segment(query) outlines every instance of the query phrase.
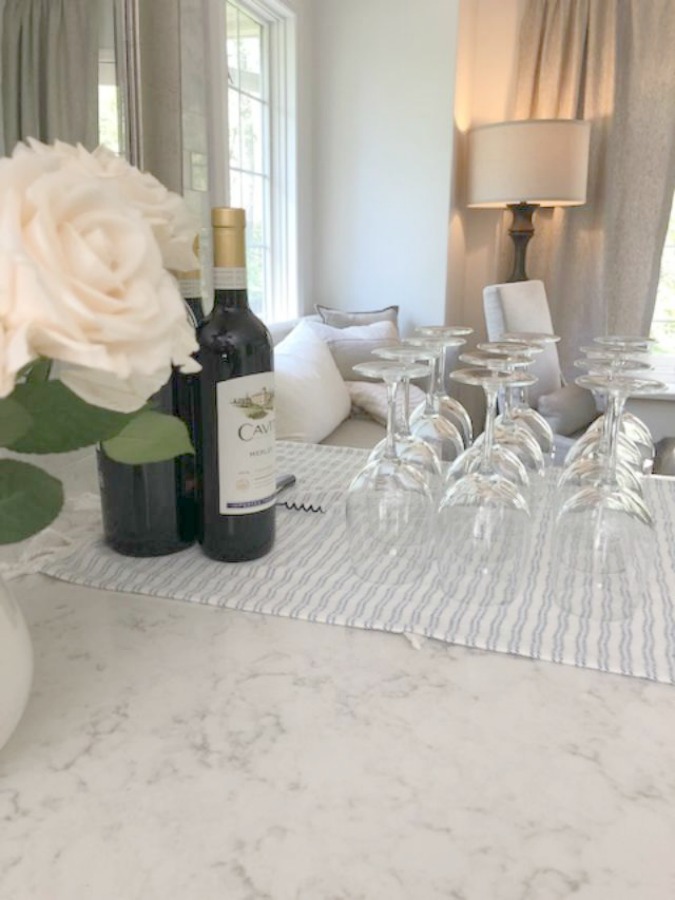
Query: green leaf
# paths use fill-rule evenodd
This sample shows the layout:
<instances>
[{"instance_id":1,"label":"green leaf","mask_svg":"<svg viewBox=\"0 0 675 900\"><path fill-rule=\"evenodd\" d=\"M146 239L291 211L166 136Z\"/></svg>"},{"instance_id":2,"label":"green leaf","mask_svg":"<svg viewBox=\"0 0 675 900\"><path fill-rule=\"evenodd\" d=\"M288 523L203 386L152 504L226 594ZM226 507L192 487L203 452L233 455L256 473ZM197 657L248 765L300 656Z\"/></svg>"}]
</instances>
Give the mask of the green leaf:
<instances>
[{"instance_id":1,"label":"green leaf","mask_svg":"<svg viewBox=\"0 0 675 900\"><path fill-rule=\"evenodd\" d=\"M28 383L16 387L11 397L32 417L32 426L9 445L15 452L30 453L58 453L71 451L109 439L119 432L136 414L119 413L91 405L80 399L58 380L44 382Z\"/></svg>"},{"instance_id":2,"label":"green leaf","mask_svg":"<svg viewBox=\"0 0 675 900\"><path fill-rule=\"evenodd\" d=\"M170 459L180 455L194 452L185 423L176 417L149 410L145 410L140 413L113 438L103 442L103 450L115 461L130 464L142 464Z\"/></svg>"},{"instance_id":3,"label":"green leaf","mask_svg":"<svg viewBox=\"0 0 675 900\"><path fill-rule=\"evenodd\" d=\"M50 359L41 357L32 363L27 369L25 375L27 382L36 383L47 381L51 370L52 362Z\"/></svg>"},{"instance_id":4,"label":"green leaf","mask_svg":"<svg viewBox=\"0 0 675 900\"><path fill-rule=\"evenodd\" d=\"M28 431L32 423L32 416L12 397L8 397L0 401L0 446L6 447L10 445Z\"/></svg>"},{"instance_id":5,"label":"green leaf","mask_svg":"<svg viewBox=\"0 0 675 900\"><path fill-rule=\"evenodd\" d=\"M40 531L52 522L60 511L63 504L63 489L60 481L34 465L13 460L3 459L0 463L0 544L13 543L24 539Z\"/></svg>"}]
</instances>

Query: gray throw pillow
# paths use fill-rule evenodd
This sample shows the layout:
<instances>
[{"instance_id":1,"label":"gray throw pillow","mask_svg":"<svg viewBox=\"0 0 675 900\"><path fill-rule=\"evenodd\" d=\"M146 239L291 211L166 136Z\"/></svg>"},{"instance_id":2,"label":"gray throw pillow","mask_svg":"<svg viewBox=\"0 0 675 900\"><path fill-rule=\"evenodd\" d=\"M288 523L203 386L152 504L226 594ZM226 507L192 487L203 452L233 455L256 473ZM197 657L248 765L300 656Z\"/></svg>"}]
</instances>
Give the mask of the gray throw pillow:
<instances>
[{"instance_id":1,"label":"gray throw pillow","mask_svg":"<svg viewBox=\"0 0 675 900\"><path fill-rule=\"evenodd\" d=\"M329 326L322 322L312 322L308 323L312 329L329 347L340 373L345 381L363 380L363 376L357 374L352 370L355 364L373 360L373 349L398 343L399 339L397 326L388 320L367 325L351 326L340 328Z\"/></svg>"},{"instance_id":2,"label":"gray throw pillow","mask_svg":"<svg viewBox=\"0 0 675 900\"><path fill-rule=\"evenodd\" d=\"M398 316L399 306L393 305L379 310L363 311L346 311L316 304L315 308L324 323L332 327L341 328L352 326L367 325L378 322L389 321L398 327Z\"/></svg>"}]
</instances>

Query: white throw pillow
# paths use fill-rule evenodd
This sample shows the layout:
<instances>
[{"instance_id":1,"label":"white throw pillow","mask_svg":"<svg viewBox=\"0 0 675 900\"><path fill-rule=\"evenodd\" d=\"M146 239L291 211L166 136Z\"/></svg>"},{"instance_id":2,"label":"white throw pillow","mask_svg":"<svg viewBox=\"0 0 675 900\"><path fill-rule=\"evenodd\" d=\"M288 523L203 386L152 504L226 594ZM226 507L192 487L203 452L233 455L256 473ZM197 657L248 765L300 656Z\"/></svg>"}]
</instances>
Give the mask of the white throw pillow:
<instances>
[{"instance_id":1,"label":"white throw pillow","mask_svg":"<svg viewBox=\"0 0 675 900\"><path fill-rule=\"evenodd\" d=\"M275 348L275 392L276 435L278 439L318 443L326 437L346 419L350 412L351 402L349 393L328 347L313 331L307 322L301 321Z\"/></svg>"},{"instance_id":2,"label":"white throw pillow","mask_svg":"<svg viewBox=\"0 0 675 900\"><path fill-rule=\"evenodd\" d=\"M398 343L399 335L397 326L392 321L382 321L365 325L341 327L333 327L320 322L313 321L308 323L313 332L326 343L342 376L345 381L358 380L363 378L352 370L355 364L373 360L372 349Z\"/></svg>"},{"instance_id":3,"label":"white throw pillow","mask_svg":"<svg viewBox=\"0 0 675 900\"><path fill-rule=\"evenodd\" d=\"M346 384L354 407L359 410L363 410L373 419L380 424L386 426L388 401L386 384L381 383L360 381L351 381ZM417 386L409 384L409 407L411 412L425 400L425 393ZM403 402L403 393L398 391L398 407L399 413Z\"/></svg>"}]
</instances>

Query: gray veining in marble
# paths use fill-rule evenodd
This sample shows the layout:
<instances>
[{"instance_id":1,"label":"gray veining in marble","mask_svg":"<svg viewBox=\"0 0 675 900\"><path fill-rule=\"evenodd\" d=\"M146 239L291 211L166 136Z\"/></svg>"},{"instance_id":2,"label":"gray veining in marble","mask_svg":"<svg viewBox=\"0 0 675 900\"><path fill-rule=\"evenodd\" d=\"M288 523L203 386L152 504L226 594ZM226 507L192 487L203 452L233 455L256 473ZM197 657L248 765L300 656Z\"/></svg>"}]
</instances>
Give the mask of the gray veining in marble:
<instances>
[{"instance_id":1,"label":"gray veining in marble","mask_svg":"<svg viewBox=\"0 0 675 900\"><path fill-rule=\"evenodd\" d=\"M0 756L0 897L4 900L411 900L666 900L675 896L675 689L666 685L426 642L417 650L403 637L190 606L149 598L100 593L33 576L11 582L24 605L36 648L36 686L24 720Z\"/></svg>"}]
</instances>

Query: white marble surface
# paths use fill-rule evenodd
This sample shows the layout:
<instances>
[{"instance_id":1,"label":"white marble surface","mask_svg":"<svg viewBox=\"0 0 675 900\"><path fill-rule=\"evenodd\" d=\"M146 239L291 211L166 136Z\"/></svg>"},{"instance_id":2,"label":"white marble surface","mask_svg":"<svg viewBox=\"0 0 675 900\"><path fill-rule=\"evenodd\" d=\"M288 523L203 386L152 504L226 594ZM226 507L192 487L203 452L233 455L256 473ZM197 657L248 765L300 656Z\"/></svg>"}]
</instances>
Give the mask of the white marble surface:
<instances>
[{"instance_id":1,"label":"white marble surface","mask_svg":"<svg viewBox=\"0 0 675 900\"><path fill-rule=\"evenodd\" d=\"M33 695L22 724L0 755L0 899L5 900L442 900L666 900L675 894L675 688L650 682L426 642L416 650L406 638L90 590L33 576L11 582L26 611L37 655Z\"/></svg>"}]
</instances>

